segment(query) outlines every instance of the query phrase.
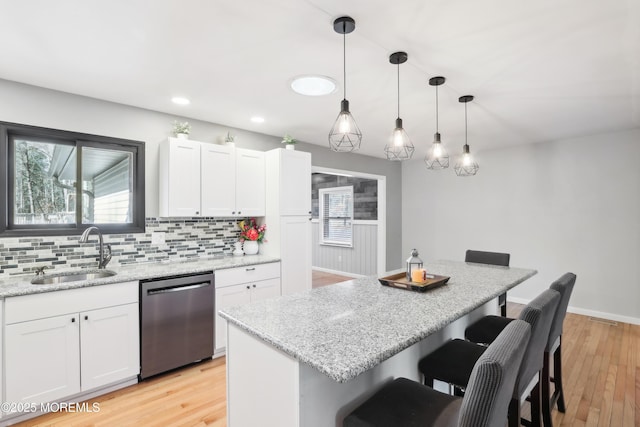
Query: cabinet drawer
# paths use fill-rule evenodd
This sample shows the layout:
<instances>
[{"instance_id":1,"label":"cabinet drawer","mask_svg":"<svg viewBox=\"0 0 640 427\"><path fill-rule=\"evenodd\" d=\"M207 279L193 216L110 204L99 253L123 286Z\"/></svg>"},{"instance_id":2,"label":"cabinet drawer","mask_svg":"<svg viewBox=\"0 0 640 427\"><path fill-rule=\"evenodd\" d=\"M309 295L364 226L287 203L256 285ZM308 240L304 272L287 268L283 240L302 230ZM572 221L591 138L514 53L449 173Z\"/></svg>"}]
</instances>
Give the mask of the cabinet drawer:
<instances>
[{"instance_id":1,"label":"cabinet drawer","mask_svg":"<svg viewBox=\"0 0 640 427\"><path fill-rule=\"evenodd\" d=\"M79 312L112 306L138 302L139 294L139 286L137 281L119 283L50 292L14 297L10 297L5 300L5 324L9 324Z\"/></svg>"},{"instance_id":2,"label":"cabinet drawer","mask_svg":"<svg viewBox=\"0 0 640 427\"><path fill-rule=\"evenodd\" d=\"M274 263L260 264L240 267L220 270L215 271L215 286L218 288L244 283L276 278L280 278L280 265L279 261Z\"/></svg>"}]
</instances>

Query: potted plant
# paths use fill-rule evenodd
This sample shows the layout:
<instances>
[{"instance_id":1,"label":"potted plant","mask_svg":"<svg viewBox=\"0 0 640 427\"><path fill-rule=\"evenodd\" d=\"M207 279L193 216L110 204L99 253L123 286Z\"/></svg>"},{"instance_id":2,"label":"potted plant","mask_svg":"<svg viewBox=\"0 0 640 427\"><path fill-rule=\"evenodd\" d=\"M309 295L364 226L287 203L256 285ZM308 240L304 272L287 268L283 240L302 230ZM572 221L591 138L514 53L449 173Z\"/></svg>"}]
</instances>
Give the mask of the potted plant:
<instances>
[{"instance_id":1,"label":"potted plant","mask_svg":"<svg viewBox=\"0 0 640 427\"><path fill-rule=\"evenodd\" d=\"M281 142L285 145L286 149L293 150L295 149L295 145L298 141L288 134L287 135L286 133Z\"/></svg>"},{"instance_id":2,"label":"potted plant","mask_svg":"<svg viewBox=\"0 0 640 427\"><path fill-rule=\"evenodd\" d=\"M226 137L225 135L224 141L226 145L235 146L235 135L230 134L230 132L227 132Z\"/></svg>"},{"instance_id":3,"label":"potted plant","mask_svg":"<svg viewBox=\"0 0 640 427\"><path fill-rule=\"evenodd\" d=\"M246 255L250 255L257 254L259 250L258 244L262 242L267 242L264 238L266 231L266 223L258 226L255 218L249 218L251 219L241 221L237 224L241 231L239 240L243 243L243 250Z\"/></svg>"},{"instance_id":4,"label":"potted plant","mask_svg":"<svg viewBox=\"0 0 640 427\"><path fill-rule=\"evenodd\" d=\"M188 139L188 136L190 132L191 127L189 123L190 122L180 122L176 120L173 124L173 133L177 138L184 139Z\"/></svg>"}]
</instances>

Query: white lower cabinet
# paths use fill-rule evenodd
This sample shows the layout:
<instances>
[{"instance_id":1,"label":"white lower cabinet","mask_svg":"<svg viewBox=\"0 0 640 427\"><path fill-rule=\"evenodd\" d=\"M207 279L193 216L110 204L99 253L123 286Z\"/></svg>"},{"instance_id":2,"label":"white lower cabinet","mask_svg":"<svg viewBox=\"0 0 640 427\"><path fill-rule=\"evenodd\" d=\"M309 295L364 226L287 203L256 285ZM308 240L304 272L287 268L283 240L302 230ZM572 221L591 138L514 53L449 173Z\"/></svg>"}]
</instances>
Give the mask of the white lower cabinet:
<instances>
[{"instance_id":1,"label":"white lower cabinet","mask_svg":"<svg viewBox=\"0 0 640 427\"><path fill-rule=\"evenodd\" d=\"M45 403L120 382L135 380L139 372L139 344L138 281L6 298L5 303L4 347L5 351L5 402L33 404Z\"/></svg>"},{"instance_id":2,"label":"white lower cabinet","mask_svg":"<svg viewBox=\"0 0 640 427\"><path fill-rule=\"evenodd\" d=\"M218 311L225 308L246 304L281 295L280 280L280 262L215 271L215 282L216 286L215 299L216 312L215 317L215 352L218 353L224 350L226 345L226 320L218 315Z\"/></svg>"}]
</instances>

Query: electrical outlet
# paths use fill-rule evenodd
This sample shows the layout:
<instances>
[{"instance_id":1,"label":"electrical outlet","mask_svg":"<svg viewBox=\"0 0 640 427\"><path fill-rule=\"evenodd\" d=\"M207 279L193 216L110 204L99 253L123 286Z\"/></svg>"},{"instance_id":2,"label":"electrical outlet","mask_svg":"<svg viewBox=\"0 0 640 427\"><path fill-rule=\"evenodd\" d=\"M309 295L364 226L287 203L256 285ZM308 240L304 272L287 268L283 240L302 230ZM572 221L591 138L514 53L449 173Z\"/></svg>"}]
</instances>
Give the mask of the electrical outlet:
<instances>
[{"instance_id":1,"label":"electrical outlet","mask_svg":"<svg viewBox=\"0 0 640 427\"><path fill-rule=\"evenodd\" d=\"M165 243L166 232L153 232L152 235L151 243L157 245L164 245Z\"/></svg>"}]
</instances>

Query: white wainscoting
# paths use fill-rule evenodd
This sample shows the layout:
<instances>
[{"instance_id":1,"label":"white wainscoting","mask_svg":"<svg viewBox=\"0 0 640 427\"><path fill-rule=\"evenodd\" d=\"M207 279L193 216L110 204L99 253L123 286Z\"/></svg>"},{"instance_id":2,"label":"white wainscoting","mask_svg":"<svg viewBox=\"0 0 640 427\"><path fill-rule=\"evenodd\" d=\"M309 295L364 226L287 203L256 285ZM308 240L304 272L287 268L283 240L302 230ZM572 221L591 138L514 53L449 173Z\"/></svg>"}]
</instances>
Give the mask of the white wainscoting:
<instances>
[{"instance_id":1,"label":"white wainscoting","mask_svg":"<svg viewBox=\"0 0 640 427\"><path fill-rule=\"evenodd\" d=\"M343 247L323 245L319 245L319 225L317 220L314 220L312 227L312 240L313 244L312 259L312 266L322 269L359 275L375 275L377 272L377 221L354 221L353 230L353 247Z\"/></svg>"}]
</instances>

